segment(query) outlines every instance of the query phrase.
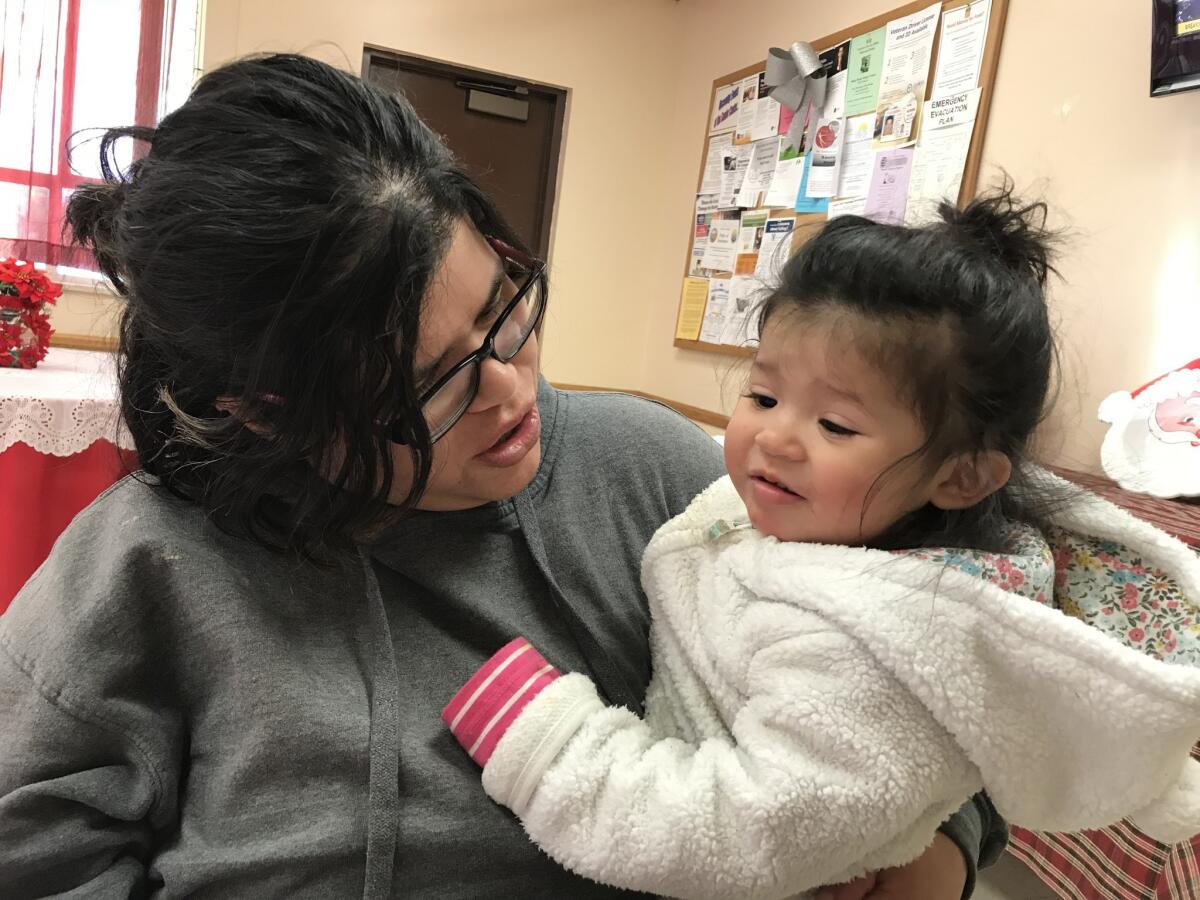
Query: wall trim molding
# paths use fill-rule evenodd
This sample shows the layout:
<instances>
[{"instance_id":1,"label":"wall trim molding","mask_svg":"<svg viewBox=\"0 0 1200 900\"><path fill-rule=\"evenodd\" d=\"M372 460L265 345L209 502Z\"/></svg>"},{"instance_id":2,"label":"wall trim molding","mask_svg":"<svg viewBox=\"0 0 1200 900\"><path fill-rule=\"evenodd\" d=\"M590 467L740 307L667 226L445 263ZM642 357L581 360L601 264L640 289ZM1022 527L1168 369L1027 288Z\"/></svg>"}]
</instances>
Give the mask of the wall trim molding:
<instances>
[{"instance_id":1,"label":"wall trim molding","mask_svg":"<svg viewBox=\"0 0 1200 900\"><path fill-rule=\"evenodd\" d=\"M625 393L660 403L673 409L689 419L713 427L723 429L728 425L729 417L720 413L635 389L615 388L559 383L555 382L554 387L571 391L612 392Z\"/></svg>"},{"instance_id":2,"label":"wall trim molding","mask_svg":"<svg viewBox=\"0 0 1200 900\"><path fill-rule=\"evenodd\" d=\"M116 352L118 348L118 341L116 337L103 335L99 336L55 332L51 337L50 346L72 349L107 352Z\"/></svg>"}]
</instances>

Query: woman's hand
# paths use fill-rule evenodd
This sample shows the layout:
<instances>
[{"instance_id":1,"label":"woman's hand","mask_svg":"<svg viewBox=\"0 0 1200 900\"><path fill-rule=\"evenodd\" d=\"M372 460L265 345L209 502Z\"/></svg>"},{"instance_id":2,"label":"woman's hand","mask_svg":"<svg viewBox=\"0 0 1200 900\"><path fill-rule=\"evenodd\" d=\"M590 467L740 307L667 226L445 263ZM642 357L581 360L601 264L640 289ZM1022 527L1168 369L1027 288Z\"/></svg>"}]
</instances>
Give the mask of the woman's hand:
<instances>
[{"instance_id":1,"label":"woman's hand","mask_svg":"<svg viewBox=\"0 0 1200 900\"><path fill-rule=\"evenodd\" d=\"M938 832L932 844L920 857L905 865L867 874L849 883L822 888L816 895L816 900L960 900L966 883L967 872L961 849L943 833Z\"/></svg>"}]
</instances>

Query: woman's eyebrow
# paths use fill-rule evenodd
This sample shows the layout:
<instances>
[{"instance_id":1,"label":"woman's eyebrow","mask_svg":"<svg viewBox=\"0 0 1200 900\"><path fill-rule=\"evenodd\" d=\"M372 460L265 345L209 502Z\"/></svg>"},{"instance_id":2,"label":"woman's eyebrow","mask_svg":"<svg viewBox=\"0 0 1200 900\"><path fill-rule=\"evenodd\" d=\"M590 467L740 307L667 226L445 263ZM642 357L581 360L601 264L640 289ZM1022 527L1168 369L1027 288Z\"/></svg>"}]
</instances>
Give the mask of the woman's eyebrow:
<instances>
[{"instance_id":1,"label":"woman's eyebrow","mask_svg":"<svg viewBox=\"0 0 1200 900\"><path fill-rule=\"evenodd\" d=\"M486 299L475 320L475 326L479 327L486 323L495 309L505 274L503 263L497 258L496 272Z\"/></svg>"}]
</instances>

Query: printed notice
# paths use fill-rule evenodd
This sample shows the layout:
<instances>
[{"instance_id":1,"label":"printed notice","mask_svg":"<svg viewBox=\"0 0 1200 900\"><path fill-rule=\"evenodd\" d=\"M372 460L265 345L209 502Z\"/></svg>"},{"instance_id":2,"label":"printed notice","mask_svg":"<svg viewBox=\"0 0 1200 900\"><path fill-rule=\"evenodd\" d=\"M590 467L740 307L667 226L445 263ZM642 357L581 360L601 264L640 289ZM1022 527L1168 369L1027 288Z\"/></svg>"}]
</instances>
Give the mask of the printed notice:
<instances>
[{"instance_id":1,"label":"printed notice","mask_svg":"<svg viewBox=\"0 0 1200 900\"><path fill-rule=\"evenodd\" d=\"M877 107L886 31L884 26L851 40L847 77L844 114L849 117L869 113L873 115Z\"/></svg>"},{"instance_id":2,"label":"printed notice","mask_svg":"<svg viewBox=\"0 0 1200 900\"><path fill-rule=\"evenodd\" d=\"M832 219L846 215L863 215L866 203L866 196L862 197L855 197L831 199L828 212L828 219Z\"/></svg>"},{"instance_id":3,"label":"printed notice","mask_svg":"<svg viewBox=\"0 0 1200 900\"><path fill-rule=\"evenodd\" d=\"M736 346L747 346L757 341L757 321L760 308L765 296L762 286L755 277L740 275L730 279L729 296L725 312L725 326L718 343Z\"/></svg>"},{"instance_id":4,"label":"printed notice","mask_svg":"<svg viewBox=\"0 0 1200 900\"><path fill-rule=\"evenodd\" d=\"M704 171L699 193L704 194L718 194L721 189L724 169L723 164L725 156L731 149L732 135L724 134L709 138Z\"/></svg>"},{"instance_id":5,"label":"printed notice","mask_svg":"<svg viewBox=\"0 0 1200 900\"><path fill-rule=\"evenodd\" d=\"M710 223L701 264L703 268L716 272L733 273L741 225L738 219L718 219Z\"/></svg>"},{"instance_id":6,"label":"printed notice","mask_svg":"<svg viewBox=\"0 0 1200 900\"><path fill-rule=\"evenodd\" d=\"M752 139L752 133L757 111L759 77L755 75L743 79L740 85L741 94L739 100L739 108L734 139L734 144L740 145L749 143Z\"/></svg>"},{"instance_id":7,"label":"printed notice","mask_svg":"<svg viewBox=\"0 0 1200 900\"><path fill-rule=\"evenodd\" d=\"M755 104L755 115L751 133L751 137L753 141L763 140L777 135L780 131L781 104L767 96L768 89L765 80L765 72L759 74L758 91L758 99Z\"/></svg>"},{"instance_id":8,"label":"printed notice","mask_svg":"<svg viewBox=\"0 0 1200 900\"><path fill-rule=\"evenodd\" d=\"M683 281L679 314L677 322L676 339L698 340L703 321L705 306L707 300L709 279L688 277Z\"/></svg>"},{"instance_id":9,"label":"printed notice","mask_svg":"<svg viewBox=\"0 0 1200 900\"><path fill-rule=\"evenodd\" d=\"M872 165L875 153L873 140L874 113L869 113L846 120L846 135L837 196L844 198L865 198L870 182Z\"/></svg>"},{"instance_id":10,"label":"printed notice","mask_svg":"<svg viewBox=\"0 0 1200 900\"><path fill-rule=\"evenodd\" d=\"M942 200L957 201L972 135L980 90L968 91L931 100L926 106L921 139L914 156L905 216L906 224L917 225L938 220L937 209Z\"/></svg>"},{"instance_id":11,"label":"printed notice","mask_svg":"<svg viewBox=\"0 0 1200 900\"><path fill-rule=\"evenodd\" d=\"M730 279L720 278L712 278L708 284L708 294L700 332L700 340L708 343L719 344L724 332L730 296Z\"/></svg>"},{"instance_id":12,"label":"printed notice","mask_svg":"<svg viewBox=\"0 0 1200 900\"><path fill-rule=\"evenodd\" d=\"M835 196L838 191L846 122L841 119L827 119L820 122L815 132L811 156L811 165L806 189L807 197L814 198Z\"/></svg>"},{"instance_id":13,"label":"printed notice","mask_svg":"<svg viewBox=\"0 0 1200 900\"><path fill-rule=\"evenodd\" d=\"M925 95L932 50L941 6L940 2L925 9L888 23L878 102L876 108L875 143L877 148L893 148L913 144L918 138L921 106Z\"/></svg>"},{"instance_id":14,"label":"printed notice","mask_svg":"<svg viewBox=\"0 0 1200 900\"><path fill-rule=\"evenodd\" d=\"M763 236L759 251L755 276L761 281L771 285L778 284L778 272L786 262L790 254L791 242L795 227L795 219L791 217L774 217L767 220L764 227Z\"/></svg>"},{"instance_id":15,"label":"printed notice","mask_svg":"<svg viewBox=\"0 0 1200 900\"><path fill-rule=\"evenodd\" d=\"M877 221L892 224L902 224L904 220L909 180L911 175L913 148L908 147L894 150L881 151L876 154L871 181L862 215Z\"/></svg>"},{"instance_id":16,"label":"printed notice","mask_svg":"<svg viewBox=\"0 0 1200 900\"><path fill-rule=\"evenodd\" d=\"M710 134L718 132L731 131L736 127L740 106L741 86L740 82L720 87L715 91L710 117L709 128Z\"/></svg>"},{"instance_id":17,"label":"printed notice","mask_svg":"<svg viewBox=\"0 0 1200 900\"><path fill-rule=\"evenodd\" d=\"M794 206L795 212L803 214L815 213L826 214L828 206L828 197L815 198L809 197L807 193L807 185L811 176L812 153L803 158L803 168L800 188Z\"/></svg>"},{"instance_id":18,"label":"printed notice","mask_svg":"<svg viewBox=\"0 0 1200 900\"><path fill-rule=\"evenodd\" d=\"M966 5L945 11L943 15L937 65L931 96L935 97L954 92L968 91L977 87L987 33L990 8L990 0L974 0Z\"/></svg>"},{"instance_id":19,"label":"printed notice","mask_svg":"<svg viewBox=\"0 0 1200 900\"><path fill-rule=\"evenodd\" d=\"M825 66L826 76L826 91L822 113L822 118L829 119L841 118L844 114L845 101L847 89L850 42L848 41L819 54L819 58Z\"/></svg>"}]
</instances>

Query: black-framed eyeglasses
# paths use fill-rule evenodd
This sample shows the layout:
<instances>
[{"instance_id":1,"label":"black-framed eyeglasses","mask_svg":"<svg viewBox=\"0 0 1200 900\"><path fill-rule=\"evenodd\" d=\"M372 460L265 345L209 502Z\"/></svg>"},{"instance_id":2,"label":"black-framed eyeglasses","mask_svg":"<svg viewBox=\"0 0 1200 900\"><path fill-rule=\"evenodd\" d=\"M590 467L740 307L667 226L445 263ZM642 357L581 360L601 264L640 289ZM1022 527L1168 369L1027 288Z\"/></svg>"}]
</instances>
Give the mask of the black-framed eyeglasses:
<instances>
[{"instance_id":1,"label":"black-framed eyeglasses","mask_svg":"<svg viewBox=\"0 0 1200 900\"><path fill-rule=\"evenodd\" d=\"M457 363L420 395L420 405L429 431L431 444L443 437L465 413L475 398L479 388L481 363L490 357L507 364L519 353L535 330L544 312L546 303L545 263L529 256L498 239L485 238L504 264L505 285L517 286L515 292L488 332L481 346ZM409 432L408 424L403 419L390 423L389 439L395 443L407 445Z\"/></svg>"}]
</instances>

